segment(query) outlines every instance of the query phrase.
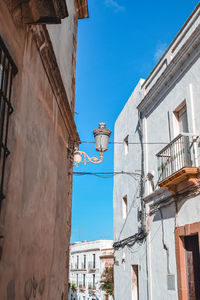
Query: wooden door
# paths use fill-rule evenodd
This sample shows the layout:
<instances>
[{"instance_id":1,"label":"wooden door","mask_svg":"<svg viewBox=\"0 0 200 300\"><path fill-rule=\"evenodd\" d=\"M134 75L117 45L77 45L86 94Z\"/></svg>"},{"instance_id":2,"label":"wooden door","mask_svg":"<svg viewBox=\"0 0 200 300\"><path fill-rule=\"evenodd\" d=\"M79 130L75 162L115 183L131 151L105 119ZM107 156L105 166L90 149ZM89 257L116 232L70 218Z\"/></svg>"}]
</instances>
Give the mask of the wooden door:
<instances>
[{"instance_id":1,"label":"wooden door","mask_svg":"<svg viewBox=\"0 0 200 300\"><path fill-rule=\"evenodd\" d=\"M185 250L186 268L187 283L188 295L188 300L199 300L200 298L200 257L198 239L198 234L194 235L184 237Z\"/></svg>"}]
</instances>

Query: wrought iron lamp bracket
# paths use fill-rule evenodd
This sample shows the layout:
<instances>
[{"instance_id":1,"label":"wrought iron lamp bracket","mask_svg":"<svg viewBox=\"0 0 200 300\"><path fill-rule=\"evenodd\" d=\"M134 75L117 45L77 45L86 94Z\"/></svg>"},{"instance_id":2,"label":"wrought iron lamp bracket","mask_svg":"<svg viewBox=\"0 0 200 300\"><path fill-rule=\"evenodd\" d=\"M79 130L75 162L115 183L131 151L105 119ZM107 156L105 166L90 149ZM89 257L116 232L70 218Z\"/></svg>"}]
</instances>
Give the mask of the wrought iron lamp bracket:
<instances>
[{"instance_id":1,"label":"wrought iron lamp bracket","mask_svg":"<svg viewBox=\"0 0 200 300\"><path fill-rule=\"evenodd\" d=\"M102 162L103 160L103 152L101 152L99 153L100 157L98 158L97 156L89 157L85 152L81 151L80 151L77 149L75 149L74 154L74 166L78 167L79 164L82 163L85 165L88 163L98 164Z\"/></svg>"}]
</instances>

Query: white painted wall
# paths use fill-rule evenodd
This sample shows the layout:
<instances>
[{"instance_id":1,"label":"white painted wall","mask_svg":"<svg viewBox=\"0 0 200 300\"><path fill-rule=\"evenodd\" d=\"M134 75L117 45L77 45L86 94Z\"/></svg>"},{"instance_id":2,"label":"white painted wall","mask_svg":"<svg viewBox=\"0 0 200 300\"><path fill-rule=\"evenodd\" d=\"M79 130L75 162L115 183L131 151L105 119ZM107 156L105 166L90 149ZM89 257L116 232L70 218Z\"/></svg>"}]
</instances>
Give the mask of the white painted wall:
<instances>
[{"instance_id":1,"label":"white painted wall","mask_svg":"<svg viewBox=\"0 0 200 300\"><path fill-rule=\"evenodd\" d=\"M139 195L140 191L140 176L131 174L131 175L122 174L114 176L114 192L113 196L114 214L114 241L122 240L138 231L139 222L138 221L138 211L140 204L140 199ZM140 247L143 249L138 254L138 243L131 249L125 248L115 252L115 258L118 263L114 265L115 291L115 300L128 299L132 300L132 277L131 275L132 269L131 265L139 264L139 286L145 286L144 287L141 293L142 299L146 299L146 262L145 245ZM120 114L115 124L115 141L119 142L123 142L127 135L129 135L129 141L139 143L138 118L137 106L142 98L143 94L141 90L141 86L144 80L141 79L135 89L124 108ZM125 154L125 145L121 144L115 144L114 155L115 155L114 166L114 172L120 172L137 173L140 175L141 165L141 148L140 144L129 144L129 152ZM123 197L127 195L128 214L126 219L123 218Z\"/></svg>"},{"instance_id":2,"label":"white painted wall","mask_svg":"<svg viewBox=\"0 0 200 300\"><path fill-rule=\"evenodd\" d=\"M145 201L146 205L148 234L147 239L142 245L135 244L130 250L126 247L115 252L116 259L115 270L115 300L129 299L135 300L132 294L132 286L131 265L138 264L139 268L139 299L146 300L164 299L169 300L178 300L176 259L174 231L176 227L200 221L200 196L192 197L175 203L171 194L157 186L158 177L156 154L165 146L160 144L150 144L152 142L158 142L169 143L168 111L170 118L171 135L173 139L178 133L173 111L185 100L187 107L189 132L200 135L200 120L199 116L200 108L200 33L199 18L200 4L196 9L180 31L147 79L139 82L115 123L115 141L123 141L128 134L130 142L139 142L139 137L137 129L138 119L138 112L142 114L144 142L149 144L144 144ZM133 194L139 195L137 191L138 182L132 177L124 174L115 176L114 181L113 199L114 219L114 240L118 241L128 237L138 232L138 223L137 213L140 208L140 199ZM140 145L130 145L128 155L124 153L123 145L115 144L114 161L115 171L134 172L141 169L141 150ZM150 206L160 201L163 206L171 197L171 204L161 208L163 222L159 210L148 217ZM122 197L127 194L129 213L125 222L123 216ZM150 183L146 178L148 172L153 173L156 189L153 193ZM174 279L174 289L169 289L168 278Z\"/></svg>"}]
</instances>

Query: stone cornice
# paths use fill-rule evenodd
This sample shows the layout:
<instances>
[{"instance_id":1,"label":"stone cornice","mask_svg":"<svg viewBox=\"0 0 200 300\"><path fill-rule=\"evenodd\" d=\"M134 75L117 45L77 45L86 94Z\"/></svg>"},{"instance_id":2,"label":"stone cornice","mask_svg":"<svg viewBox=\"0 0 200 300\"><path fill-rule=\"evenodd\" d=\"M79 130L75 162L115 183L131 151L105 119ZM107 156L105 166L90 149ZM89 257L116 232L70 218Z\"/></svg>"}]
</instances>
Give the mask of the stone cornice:
<instances>
[{"instance_id":1,"label":"stone cornice","mask_svg":"<svg viewBox=\"0 0 200 300\"><path fill-rule=\"evenodd\" d=\"M45 70L53 92L55 96L61 113L69 134L72 143L75 142L75 143L80 141L73 115L72 111L70 107L66 91L63 82L62 78L57 62L55 55L46 26L47 25L31 25L31 30L33 34L33 38L35 41Z\"/></svg>"},{"instance_id":2,"label":"stone cornice","mask_svg":"<svg viewBox=\"0 0 200 300\"><path fill-rule=\"evenodd\" d=\"M77 17L79 19L88 18L89 16L88 7L87 0L74 0L76 9Z\"/></svg>"},{"instance_id":3,"label":"stone cornice","mask_svg":"<svg viewBox=\"0 0 200 300\"><path fill-rule=\"evenodd\" d=\"M52 24L61 23L61 19L65 18L69 15L68 14L67 8L65 0L3 0L5 1L14 20L17 24L23 23L26 24Z\"/></svg>"},{"instance_id":4,"label":"stone cornice","mask_svg":"<svg viewBox=\"0 0 200 300\"><path fill-rule=\"evenodd\" d=\"M149 91L137 107L140 112L145 115L149 113L144 110L152 110L157 104L164 95L168 92L171 87L180 77L200 54L200 50L197 48L200 44L200 25L198 25L196 29L186 41L185 43L177 53Z\"/></svg>"},{"instance_id":5,"label":"stone cornice","mask_svg":"<svg viewBox=\"0 0 200 300\"><path fill-rule=\"evenodd\" d=\"M94 249L90 248L92 249L84 249L71 251L71 255L80 253L89 252L93 252L100 251L100 248L92 248Z\"/></svg>"}]
</instances>

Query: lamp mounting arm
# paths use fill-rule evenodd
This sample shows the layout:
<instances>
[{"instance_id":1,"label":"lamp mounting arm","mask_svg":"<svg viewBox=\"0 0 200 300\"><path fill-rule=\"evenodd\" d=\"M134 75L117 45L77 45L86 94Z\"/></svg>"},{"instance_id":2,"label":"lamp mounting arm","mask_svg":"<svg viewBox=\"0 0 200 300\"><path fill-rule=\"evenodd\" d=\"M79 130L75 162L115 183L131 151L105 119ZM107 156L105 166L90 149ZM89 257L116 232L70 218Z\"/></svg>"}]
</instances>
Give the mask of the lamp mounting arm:
<instances>
[{"instance_id":1,"label":"lamp mounting arm","mask_svg":"<svg viewBox=\"0 0 200 300\"><path fill-rule=\"evenodd\" d=\"M85 152L77 150L78 149L75 149L74 154L74 166L77 166L77 168L79 164L82 163L85 165L88 163L98 164L102 162L103 160L103 152L101 152L99 153L100 157L99 159L97 156L91 157L88 156Z\"/></svg>"}]
</instances>

